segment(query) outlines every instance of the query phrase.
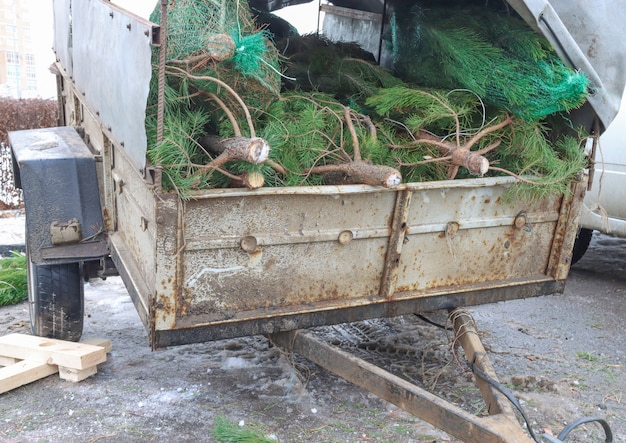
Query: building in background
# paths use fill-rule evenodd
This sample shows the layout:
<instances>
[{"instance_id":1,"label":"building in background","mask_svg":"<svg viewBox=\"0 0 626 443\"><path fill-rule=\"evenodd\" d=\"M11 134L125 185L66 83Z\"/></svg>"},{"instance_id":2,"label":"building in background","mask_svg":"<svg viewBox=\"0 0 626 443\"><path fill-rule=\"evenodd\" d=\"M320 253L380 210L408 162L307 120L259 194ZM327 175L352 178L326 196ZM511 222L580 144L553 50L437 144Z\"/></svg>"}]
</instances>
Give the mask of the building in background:
<instances>
[{"instance_id":1,"label":"building in background","mask_svg":"<svg viewBox=\"0 0 626 443\"><path fill-rule=\"evenodd\" d=\"M52 19L51 0L0 0L0 96L18 98L51 98L54 94L54 76L47 70L53 59L51 30L52 32Z\"/></svg>"}]
</instances>

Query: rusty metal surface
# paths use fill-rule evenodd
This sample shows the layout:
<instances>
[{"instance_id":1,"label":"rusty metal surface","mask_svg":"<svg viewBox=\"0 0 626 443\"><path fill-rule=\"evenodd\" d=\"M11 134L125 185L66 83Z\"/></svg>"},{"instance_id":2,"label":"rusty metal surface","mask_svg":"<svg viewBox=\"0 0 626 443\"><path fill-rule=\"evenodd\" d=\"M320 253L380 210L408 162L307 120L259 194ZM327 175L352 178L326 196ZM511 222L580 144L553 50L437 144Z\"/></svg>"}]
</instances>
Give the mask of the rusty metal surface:
<instances>
[{"instance_id":1,"label":"rusty metal surface","mask_svg":"<svg viewBox=\"0 0 626 443\"><path fill-rule=\"evenodd\" d=\"M155 194L155 189L138 173L120 149L110 145L111 185L110 196L116 227L111 239L117 266L131 269L124 278L155 347L257 334L436 309L443 309L560 292L563 284L550 273L549 260L564 266L563 251L571 246L563 236L573 209L570 202L553 199L533 205L505 204L497 196L507 190L513 180L502 178L403 185L402 189L393 191L363 186L262 189L254 192L242 190L213 190L199 193L185 203L172 194ZM554 242L556 229L564 241Z\"/></svg>"},{"instance_id":2,"label":"rusty metal surface","mask_svg":"<svg viewBox=\"0 0 626 443\"><path fill-rule=\"evenodd\" d=\"M573 197L564 200L560 210L559 218L555 232L552 246L553 252L550 257L547 273L557 279L566 279L571 265L573 246L578 233L580 216L588 181L588 176L581 174L581 180L572 184L570 188Z\"/></svg>"},{"instance_id":3,"label":"rusty metal surface","mask_svg":"<svg viewBox=\"0 0 626 443\"><path fill-rule=\"evenodd\" d=\"M546 279L542 281L521 280L510 282L508 286L491 288L462 288L458 293L436 293L416 298L410 294L402 294L404 298L396 297L393 302L372 298L363 300L361 305L339 307L335 304L317 305L315 309L307 305L286 307L282 309L267 310L258 312L246 312L227 320L183 326L176 329L160 330L151 331L151 345L155 348L191 343L203 342L235 337L268 334L297 329L351 322L367 319L395 317L401 315L430 311L451 309L462 306L470 306L564 292L565 282Z\"/></svg>"},{"instance_id":4,"label":"rusty metal surface","mask_svg":"<svg viewBox=\"0 0 626 443\"><path fill-rule=\"evenodd\" d=\"M316 337L313 331L296 330L271 336L271 341L284 349L299 354L350 382L365 389L445 431L449 434L457 437L468 443L531 443L532 441L516 420L514 414L497 413L487 417L478 417L388 372L381 368L327 343Z\"/></svg>"},{"instance_id":5,"label":"rusty metal surface","mask_svg":"<svg viewBox=\"0 0 626 443\"><path fill-rule=\"evenodd\" d=\"M559 213L561 198L554 198L533 204L524 201L506 202L506 187L495 187L468 189L443 187L431 192L415 192L407 219L408 233L403 249L396 289L400 291L425 291L446 286L457 286L487 281L507 280L522 277L545 275ZM520 214L525 214L526 224L515 226Z\"/></svg>"},{"instance_id":6,"label":"rusty metal surface","mask_svg":"<svg viewBox=\"0 0 626 443\"><path fill-rule=\"evenodd\" d=\"M391 233L384 267L382 271L381 287L379 291L379 295L386 298L390 298L393 296L397 282L401 256L403 245L407 239L408 226L407 221L407 214L411 199L412 193L410 190L403 190L398 196L393 217L391 224Z\"/></svg>"},{"instance_id":7,"label":"rusty metal surface","mask_svg":"<svg viewBox=\"0 0 626 443\"><path fill-rule=\"evenodd\" d=\"M547 270L560 211L561 198L555 198L537 203L505 203L504 195L513 181L500 178L410 185L396 192L368 187L305 188L285 190L267 189L261 192L221 191L186 202L182 211L182 235L179 258L182 267L176 309L175 328L276 315L299 314L308 310L328 310L367 305L384 299L392 302L395 297L416 297L511 285L511 281L551 279Z\"/></svg>"},{"instance_id":8,"label":"rusty metal surface","mask_svg":"<svg viewBox=\"0 0 626 443\"><path fill-rule=\"evenodd\" d=\"M186 324L201 322L203 317L211 321L232 318L235 314L251 310L266 310L270 312L278 307L341 300L348 304L353 298L378 295L381 266L385 257L390 229L390 219L395 203L395 193L384 192L329 194L301 194L283 195L265 192L186 203L184 219L185 246L183 251L184 273L182 284L185 305L181 307L181 320ZM256 249L246 251L243 241L255 238Z\"/></svg>"}]
</instances>

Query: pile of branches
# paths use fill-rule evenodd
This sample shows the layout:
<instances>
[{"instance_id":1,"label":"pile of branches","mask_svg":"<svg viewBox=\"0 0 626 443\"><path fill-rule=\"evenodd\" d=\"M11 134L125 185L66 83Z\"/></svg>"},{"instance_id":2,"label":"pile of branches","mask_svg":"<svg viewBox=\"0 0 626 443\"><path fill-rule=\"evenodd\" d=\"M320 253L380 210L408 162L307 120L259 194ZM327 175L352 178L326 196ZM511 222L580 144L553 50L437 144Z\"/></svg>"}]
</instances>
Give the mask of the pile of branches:
<instances>
[{"instance_id":1,"label":"pile of branches","mask_svg":"<svg viewBox=\"0 0 626 443\"><path fill-rule=\"evenodd\" d=\"M282 57L282 91L260 101L223 79L224 75L198 75L186 60L167 63L169 97L163 141L153 141L148 152L151 161L163 167L164 187L188 198L193 190L220 187L240 187L360 184L394 187L402 183L505 174L519 177L519 194L529 198L566 192L569 180L584 167L585 159L580 145L585 137L582 133L552 130L554 125L563 125L566 120L524 119L489 104L472 91L421 87L404 81L374 63L371 56L355 45L330 42L319 36L292 37L275 43ZM213 61L206 66L227 66Z\"/></svg>"}]
</instances>

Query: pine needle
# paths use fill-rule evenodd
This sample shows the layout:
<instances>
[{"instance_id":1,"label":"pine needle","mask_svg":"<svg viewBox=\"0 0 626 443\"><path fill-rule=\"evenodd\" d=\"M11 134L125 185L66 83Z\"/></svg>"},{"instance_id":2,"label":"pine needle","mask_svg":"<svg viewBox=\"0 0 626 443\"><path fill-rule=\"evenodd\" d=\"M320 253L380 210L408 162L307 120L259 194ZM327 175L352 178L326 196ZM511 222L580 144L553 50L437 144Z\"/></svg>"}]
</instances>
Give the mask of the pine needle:
<instances>
[{"instance_id":1,"label":"pine needle","mask_svg":"<svg viewBox=\"0 0 626 443\"><path fill-rule=\"evenodd\" d=\"M210 119L208 114L200 110L191 111L183 109L166 113L165 119L163 140L157 144L155 140L151 141L147 154L153 164L162 165L164 174L163 181L163 188L167 190L176 189L185 199L185 190L210 186L211 171L202 170L197 167L211 160L207 153L203 150L197 141L205 132L205 128ZM154 119L148 119L147 123L149 127L157 125ZM154 135L156 131L149 131L148 133Z\"/></svg>"},{"instance_id":2,"label":"pine needle","mask_svg":"<svg viewBox=\"0 0 626 443\"><path fill-rule=\"evenodd\" d=\"M220 415L215 418L215 425L212 431L213 437L218 441L222 442L245 443L276 443L276 440L265 437L261 431L249 427L241 426L229 420L223 415Z\"/></svg>"},{"instance_id":3,"label":"pine needle","mask_svg":"<svg viewBox=\"0 0 626 443\"><path fill-rule=\"evenodd\" d=\"M511 188L506 197L512 200L521 199L529 201L534 201L557 194L569 195L570 190L568 186L572 179L585 167L587 159L580 145L581 141L585 139L585 135L581 133L576 137L568 135L562 135L558 140L550 142L547 128L541 125L517 121L512 132L512 136L507 148L497 152L497 162L499 167L512 171L518 171L518 175L528 176L529 182L519 182Z\"/></svg>"},{"instance_id":4,"label":"pine needle","mask_svg":"<svg viewBox=\"0 0 626 443\"><path fill-rule=\"evenodd\" d=\"M585 75L564 65L545 39L534 32L521 20L491 11L487 8L461 8L454 10L446 8L422 8L415 6L407 11L397 12L392 18L395 72L403 80L423 86L449 89L462 88L470 89L489 103L526 120L537 121L551 114L579 107L586 99L588 91L588 80Z\"/></svg>"},{"instance_id":5,"label":"pine needle","mask_svg":"<svg viewBox=\"0 0 626 443\"><path fill-rule=\"evenodd\" d=\"M0 306L12 305L18 303L27 298L27 281L26 258L24 254L13 251L10 257L0 259Z\"/></svg>"}]
</instances>

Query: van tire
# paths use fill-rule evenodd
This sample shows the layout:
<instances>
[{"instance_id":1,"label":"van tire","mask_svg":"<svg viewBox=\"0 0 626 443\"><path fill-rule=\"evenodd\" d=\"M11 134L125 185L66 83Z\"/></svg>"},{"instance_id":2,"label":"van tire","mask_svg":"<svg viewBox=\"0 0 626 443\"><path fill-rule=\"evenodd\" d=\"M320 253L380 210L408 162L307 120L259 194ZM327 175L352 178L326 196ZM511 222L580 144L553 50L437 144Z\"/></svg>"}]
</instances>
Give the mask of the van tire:
<instances>
[{"instance_id":1,"label":"van tire","mask_svg":"<svg viewBox=\"0 0 626 443\"><path fill-rule=\"evenodd\" d=\"M79 341L82 335L84 312L84 288L81 263L69 263L50 265L36 265L29 260L28 288L31 331L34 335L38 336L71 341Z\"/></svg>"},{"instance_id":2,"label":"van tire","mask_svg":"<svg viewBox=\"0 0 626 443\"><path fill-rule=\"evenodd\" d=\"M593 230L584 228L580 228L575 241L572 254L572 265L576 264L579 260L583 257L587 250L593 235Z\"/></svg>"}]
</instances>

